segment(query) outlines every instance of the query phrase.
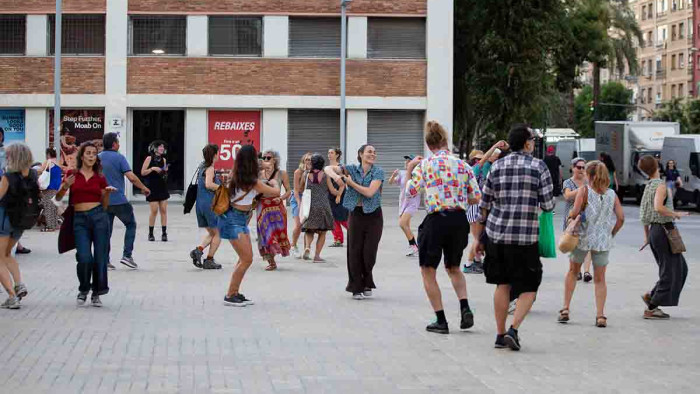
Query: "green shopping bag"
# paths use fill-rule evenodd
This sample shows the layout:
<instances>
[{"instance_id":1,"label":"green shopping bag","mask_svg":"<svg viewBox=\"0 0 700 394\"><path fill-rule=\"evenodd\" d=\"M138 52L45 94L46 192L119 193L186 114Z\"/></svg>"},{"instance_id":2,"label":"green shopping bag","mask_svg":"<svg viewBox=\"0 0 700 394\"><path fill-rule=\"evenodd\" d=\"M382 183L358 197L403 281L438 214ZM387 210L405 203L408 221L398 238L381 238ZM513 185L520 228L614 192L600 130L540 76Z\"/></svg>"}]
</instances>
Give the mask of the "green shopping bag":
<instances>
[{"instance_id":1,"label":"green shopping bag","mask_svg":"<svg viewBox=\"0 0 700 394\"><path fill-rule=\"evenodd\" d=\"M553 222L553 212L542 212L539 217L539 237L538 241L539 245L539 255L544 258L556 258L556 244L554 227Z\"/></svg>"}]
</instances>

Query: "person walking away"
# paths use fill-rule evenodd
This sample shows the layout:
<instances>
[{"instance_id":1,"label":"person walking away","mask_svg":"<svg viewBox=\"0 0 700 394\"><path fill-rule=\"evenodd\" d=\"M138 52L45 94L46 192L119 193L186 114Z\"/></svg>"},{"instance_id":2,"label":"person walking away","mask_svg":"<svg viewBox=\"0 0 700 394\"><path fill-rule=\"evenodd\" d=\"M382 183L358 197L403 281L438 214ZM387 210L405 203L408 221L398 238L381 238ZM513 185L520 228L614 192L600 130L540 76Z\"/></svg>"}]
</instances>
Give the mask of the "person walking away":
<instances>
[{"instance_id":1,"label":"person walking away","mask_svg":"<svg viewBox=\"0 0 700 394\"><path fill-rule=\"evenodd\" d=\"M419 209L420 201L418 196L412 197L407 197L405 193L408 181L410 180L411 175L408 171L408 164L417 156L413 155L407 155L403 157L405 161L403 170L395 169L388 181L389 183L398 185L400 190L399 195L399 226L407 239L408 245L405 255L410 257L413 256L418 257L418 246L413 232L411 228L411 218L415 216Z\"/></svg>"},{"instance_id":2,"label":"person walking away","mask_svg":"<svg viewBox=\"0 0 700 394\"><path fill-rule=\"evenodd\" d=\"M381 190L384 180L384 170L375 164L377 159L377 153L373 146L367 144L359 147L357 159L359 164L352 164L345 166L327 166L324 173L341 186L347 186L346 194L343 200L343 206L349 211L347 261L348 275L348 283L345 290L351 293L354 300L362 300L373 296L372 290L376 288L373 278L373 269L376 262L377 253L383 230L383 215L381 207Z\"/></svg>"},{"instance_id":3,"label":"person walking away","mask_svg":"<svg viewBox=\"0 0 700 394\"><path fill-rule=\"evenodd\" d=\"M578 157L571 160L573 176L563 182L563 193L565 204L563 223L563 230L566 230L568 224L569 212L572 209L578 193L578 189L587 184L587 181L585 173L586 163L585 159ZM582 280L587 283L591 281L593 278L590 271L592 260L589 252L584 259L583 268L585 272L583 275L579 271L577 274L576 280Z\"/></svg>"},{"instance_id":4,"label":"person walking away","mask_svg":"<svg viewBox=\"0 0 700 394\"><path fill-rule=\"evenodd\" d=\"M551 145L547 147L547 152L544 161L550 173L552 179L554 190L554 196L557 197L561 195L561 181L563 177L562 170L562 164L560 159L555 153L555 147Z\"/></svg>"},{"instance_id":5,"label":"person walking away","mask_svg":"<svg viewBox=\"0 0 700 394\"><path fill-rule=\"evenodd\" d=\"M594 268L594 275L596 310L596 320L595 325L602 328L607 326L607 318L604 313L604 309L607 296L606 269L609 262L609 253L613 245L613 239L622 227L624 223L624 213L621 203L614 191L609 188L609 172L603 163L599 161L592 161L586 165L585 170L589 186L584 186L578 189L574 206L569 214L570 219L582 220L581 216L585 214L585 220L578 244L570 256L570 266L565 278L564 304L559 313L558 322L563 323L568 323L570 319L570 305L576 285L576 278L586 257L590 253Z\"/></svg>"},{"instance_id":6,"label":"person walking away","mask_svg":"<svg viewBox=\"0 0 700 394\"><path fill-rule=\"evenodd\" d=\"M466 280L460 269L463 253L468 243L469 225L466 215L467 204L477 204L481 197L478 184L469 164L449 154L449 140L446 130L437 122L431 121L426 124L425 142L433 154L430 158L424 160L420 157L414 158L406 168L412 175L405 192L407 196L415 198L419 195L420 191L425 190L425 203L429 213L419 227L419 263L426 293L437 319L425 328L430 332L448 334L449 329L442 302L441 292L436 277L436 271L443 257L446 271L459 301L461 318L460 329L468 329L474 325L474 317L468 301Z\"/></svg>"},{"instance_id":7,"label":"person walking away","mask_svg":"<svg viewBox=\"0 0 700 394\"><path fill-rule=\"evenodd\" d=\"M46 224L44 228L40 231L45 232L54 232L58 227L58 208L52 201L60 186L62 179L62 171L56 162L56 152L54 148L47 148L45 152L47 159L43 165L39 173L43 173L45 171L49 171L50 175L50 179L48 187L44 190L41 191L41 203Z\"/></svg>"},{"instance_id":8,"label":"person walking away","mask_svg":"<svg viewBox=\"0 0 700 394\"><path fill-rule=\"evenodd\" d=\"M494 311L497 327L496 348L508 347L517 351L521 348L518 331L532 306L542 279L542 265L540 261L538 247L539 225L539 210L552 211L555 206L551 176L544 162L531 156L535 146L535 137L529 126L518 124L509 131L508 143L512 153L494 163L482 191L480 220L476 224L479 236L475 241L477 252L486 250L484 269L487 283L497 285L494 295ZM511 290L513 298L518 299L512 324L506 332L506 326ZM481 239L484 228L487 236L485 240Z\"/></svg>"},{"instance_id":9,"label":"person walking away","mask_svg":"<svg viewBox=\"0 0 700 394\"><path fill-rule=\"evenodd\" d=\"M669 239L666 232L675 228L675 221L687 216L688 212L677 212L673 210L672 199L665 184L660 175L656 161L651 155L645 155L640 160L638 166L650 178L645 187L640 207L640 217L645 233L645 242L642 249L649 244L659 269L659 278L653 289L641 296L647 308L642 316L646 319L654 319L665 320L671 316L661 310L659 306L678 306L681 293L688 274L688 267L683 253L673 253Z\"/></svg>"},{"instance_id":10,"label":"person walking away","mask_svg":"<svg viewBox=\"0 0 700 394\"><path fill-rule=\"evenodd\" d=\"M17 225L17 218L21 218L23 212L27 210L26 202L31 198L38 199L39 195L38 178L37 173L30 168L33 161L31 151L28 146L22 143L14 143L4 148L6 169L0 181L0 282L9 296L0 306L4 309L17 309L21 307L20 301L28 295L28 289L22 281L20 269L17 261L12 255L12 250L22 236L24 230Z\"/></svg>"},{"instance_id":11,"label":"person walking away","mask_svg":"<svg viewBox=\"0 0 700 394\"><path fill-rule=\"evenodd\" d=\"M167 184L168 165L165 157L167 150L165 142L156 140L149 147L149 155L145 160L142 166L141 175L146 177L146 182L151 192L146 198L149 203L150 210L149 223L149 232L148 241L156 241L153 233L155 224L156 217L159 213L162 230L161 241L168 242L167 229L167 211L169 195Z\"/></svg>"},{"instance_id":12,"label":"person walking away","mask_svg":"<svg viewBox=\"0 0 700 394\"><path fill-rule=\"evenodd\" d=\"M303 191L306 187L304 173L311 170L311 153L307 153L301 157L298 169L294 172L293 177L294 185L293 190L293 194L290 200L291 209L294 220L294 227L292 235L292 253L295 258L301 258L301 254L297 246L298 240L301 234L302 224L299 216Z\"/></svg>"},{"instance_id":13,"label":"person walking away","mask_svg":"<svg viewBox=\"0 0 700 394\"><path fill-rule=\"evenodd\" d=\"M480 187L481 188L490 170L492 163L499 158L501 152L508 149L508 144L504 141L500 141L495 144L485 153L479 150L472 151L469 156L470 161L470 165ZM467 261L462 268L462 272L469 274L483 274L483 264L481 260L481 256L477 254L473 243L467 247ZM467 218L470 225L470 234L474 240L476 237L476 228L473 224L478 220L479 214L478 203L470 205L467 210Z\"/></svg>"},{"instance_id":14,"label":"person walking away","mask_svg":"<svg viewBox=\"0 0 700 394\"><path fill-rule=\"evenodd\" d=\"M669 160L666 165L665 174L665 181L668 189L670 189L671 195L671 200L676 193L676 188L679 188L683 187L683 182L677 167L675 160Z\"/></svg>"},{"instance_id":15,"label":"person walking away","mask_svg":"<svg viewBox=\"0 0 700 394\"><path fill-rule=\"evenodd\" d=\"M609 172L610 181L609 188L613 189L617 193L619 189L619 185L616 173L616 168L611 156L605 152L601 152L599 156L599 160L605 165Z\"/></svg>"},{"instance_id":16,"label":"person walking away","mask_svg":"<svg viewBox=\"0 0 700 394\"><path fill-rule=\"evenodd\" d=\"M118 218L126 228L122 256L119 263L136 270L138 266L133 257L134 242L136 236L137 224L132 206L127 199L125 194L126 188L124 179L125 177L146 196L150 196L150 191L133 172L126 158L119 152L120 144L117 133L110 132L103 135L103 144L104 150L98 154L103 174L108 184L116 189L109 197L109 205L106 210L109 219L110 239L109 247L111 251L111 235L113 231L114 219ZM108 259L107 267L111 270L115 269Z\"/></svg>"},{"instance_id":17,"label":"person walking away","mask_svg":"<svg viewBox=\"0 0 700 394\"><path fill-rule=\"evenodd\" d=\"M198 227L205 229L207 233L199 246L198 246L190 252L190 257L197 268L208 269L222 269L221 265L215 262L214 257L221 243L221 239L217 225L218 221L216 214L212 211L212 204L215 192L221 183L220 179L217 176L214 165L218 160L219 146L214 144L208 144L202 149L203 161L197 171L197 182L196 215ZM208 247L207 255L202 263L202 258L207 247Z\"/></svg>"},{"instance_id":18,"label":"person walking away","mask_svg":"<svg viewBox=\"0 0 700 394\"><path fill-rule=\"evenodd\" d=\"M344 242L344 236L342 228L348 229L348 222L349 212L343 207L342 202L345 192L345 187L340 187L334 180L330 179L329 192L329 200L331 205L331 209L333 213L334 224L334 228L332 232L335 241L329 247L342 247ZM334 166L340 165L339 161L342 156L342 150L336 147L328 150L328 155L329 165Z\"/></svg>"},{"instance_id":19,"label":"person walking away","mask_svg":"<svg viewBox=\"0 0 700 394\"><path fill-rule=\"evenodd\" d=\"M326 233L333 230L334 226L334 222L330 202L328 198L329 190L332 186L330 181L330 177L326 176L323 171L325 163L323 156L319 154L314 154L311 158L311 171L305 175L306 189L311 190L311 200L309 216L302 226L302 231L305 235L305 250L303 256L303 260L308 260L311 252L311 246L315 234L317 237L313 263L323 263L327 261L321 258L321 252L325 243Z\"/></svg>"},{"instance_id":20,"label":"person walking away","mask_svg":"<svg viewBox=\"0 0 700 394\"><path fill-rule=\"evenodd\" d=\"M65 194L69 189L71 202L74 208L74 229L76 250L77 272L79 283L79 292L77 298L77 305L82 306L86 304L87 295L91 290L91 304L96 307L102 307L100 296L106 295L109 291L108 283L107 264L109 256L109 247L110 237L109 218L106 210L109 205L109 195L117 190L113 186L109 186L106 179L101 172L101 166L97 148L92 141L82 143L78 151L77 162L77 169L68 171L56 196L57 201L61 201Z\"/></svg>"},{"instance_id":21,"label":"person walking away","mask_svg":"<svg viewBox=\"0 0 700 394\"><path fill-rule=\"evenodd\" d=\"M229 176L230 204L228 211L218 217L217 225L219 229L220 237L229 241L237 255L238 259L231 278L228 290L224 298L224 305L242 307L252 305L253 301L247 298L239 291L245 275L253 260L253 251L248 226L248 218L252 210L254 200L258 194L270 196L280 196L280 188L276 180L271 180L269 186L259 178L258 154L252 145L244 145L239 151Z\"/></svg>"},{"instance_id":22,"label":"person walking away","mask_svg":"<svg viewBox=\"0 0 700 394\"><path fill-rule=\"evenodd\" d=\"M275 260L275 256L280 255L284 257L289 256L291 246L287 233L287 211L283 203L292 194L287 173L279 169L280 161L280 156L278 152L273 150L268 150L263 153L262 170L262 176L266 184L272 185L274 180L275 185L284 185L285 194L274 196L261 196L256 208L257 212L258 249L261 256L268 264L265 271L272 271L278 269Z\"/></svg>"}]
</instances>

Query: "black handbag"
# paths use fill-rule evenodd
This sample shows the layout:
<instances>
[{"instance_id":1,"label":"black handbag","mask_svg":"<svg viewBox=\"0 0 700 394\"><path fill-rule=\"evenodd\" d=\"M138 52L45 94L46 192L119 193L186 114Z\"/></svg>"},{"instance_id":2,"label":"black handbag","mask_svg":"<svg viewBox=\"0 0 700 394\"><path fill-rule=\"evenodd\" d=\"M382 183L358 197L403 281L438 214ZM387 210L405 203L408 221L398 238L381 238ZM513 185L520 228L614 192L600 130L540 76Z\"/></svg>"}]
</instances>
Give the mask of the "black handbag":
<instances>
[{"instance_id":1,"label":"black handbag","mask_svg":"<svg viewBox=\"0 0 700 394\"><path fill-rule=\"evenodd\" d=\"M188 187L185 195L185 199L183 204L184 208L184 214L189 214L194 206L196 202L198 185L198 175L200 170L202 166L198 167L193 176Z\"/></svg>"}]
</instances>

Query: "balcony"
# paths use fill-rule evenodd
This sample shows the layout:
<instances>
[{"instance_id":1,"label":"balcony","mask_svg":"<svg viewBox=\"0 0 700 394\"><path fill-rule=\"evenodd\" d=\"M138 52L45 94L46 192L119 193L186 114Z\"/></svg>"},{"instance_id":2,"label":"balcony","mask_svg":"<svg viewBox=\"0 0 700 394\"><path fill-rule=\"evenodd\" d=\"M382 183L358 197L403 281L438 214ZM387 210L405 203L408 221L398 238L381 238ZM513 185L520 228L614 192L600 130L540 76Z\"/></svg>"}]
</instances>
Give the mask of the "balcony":
<instances>
[{"instance_id":1,"label":"balcony","mask_svg":"<svg viewBox=\"0 0 700 394\"><path fill-rule=\"evenodd\" d=\"M693 35L689 35L687 38L687 42L688 44L692 44L693 42L693 37L694 39Z\"/></svg>"},{"instance_id":2,"label":"balcony","mask_svg":"<svg viewBox=\"0 0 700 394\"><path fill-rule=\"evenodd\" d=\"M663 40L656 42L656 48L659 49L665 49L667 48L667 44L666 40Z\"/></svg>"},{"instance_id":3,"label":"balcony","mask_svg":"<svg viewBox=\"0 0 700 394\"><path fill-rule=\"evenodd\" d=\"M667 11L663 11L661 12L657 12L657 21L666 17L668 13Z\"/></svg>"},{"instance_id":4,"label":"balcony","mask_svg":"<svg viewBox=\"0 0 700 394\"><path fill-rule=\"evenodd\" d=\"M654 43L653 40L646 40L642 42L644 43L643 44L644 48L650 48L654 47Z\"/></svg>"},{"instance_id":5,"label":"balcony","mask_svg":"<svg viewBox=\"0 0 700 394\"><path fill-rule=\"evenodd\" d=\"M664 69L658 69L656 72L656 79L665 79L666 77L666 70Z\"/></svg>"}]
</instances>

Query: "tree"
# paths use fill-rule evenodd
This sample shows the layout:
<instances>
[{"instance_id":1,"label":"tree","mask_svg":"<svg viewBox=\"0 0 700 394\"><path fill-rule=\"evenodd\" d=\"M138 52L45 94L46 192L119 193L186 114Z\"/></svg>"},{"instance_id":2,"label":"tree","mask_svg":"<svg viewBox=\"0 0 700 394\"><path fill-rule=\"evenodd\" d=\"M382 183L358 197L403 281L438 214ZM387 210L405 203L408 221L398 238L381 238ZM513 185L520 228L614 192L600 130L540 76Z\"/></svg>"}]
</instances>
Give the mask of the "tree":
<instances>
[{"instance_id":1,"label":"tree","mask_svg":"<svg viewBox=\"0 0 700 394\"><path fill-rule=\"evenodd\" d=\"M593 99L592 87L590 85L586 85L575 98L574 121L574 130L583 137L590 137L594 136L593 109L592 105Z\"/></svg>"},{"instance_id":2,"label":"tree","mask_svg":"<svg viewBox=\"0 0 700 394\"><path fill-rule=\"evenodd\" d=\"M686 103L685 110L684 112L687 120L686 121L687 127L682 130L683 133L692 134L700 134L700 100L696 99L697 100L691 100Z\"/></svg>"},{"instance_id":3,"label":"tree","mask_svg":"<svg viewBox=\"0 0 700 394\"><path fill-rule=\"evenodd\" d=\"M672 100L664 102L661 107L654 112L653 120L657 121L674 122L680 123L681 133L687 132L688 126L688 117L686 116L687 106L680 98L673 98Z\"/></svg>"},{"instance_id":4,"label":"tree","mask_svg":"<svg viewBox=\"0 0 700 394\"><path fill-rule=\"evenodd\" d=\"M578 95L575 100L575 130L583 137L594 137L594 118L600 121L615 121L628 119L630 113L634 112L634 106L630 103L633 96L632 92L619 82L613 81L603 84L601 95L601 104L596 109L593 105L593 88L589 85L585 86ZM604 104L614 104L612 105L602 105Z\"/></svg>"}]
</instances>

